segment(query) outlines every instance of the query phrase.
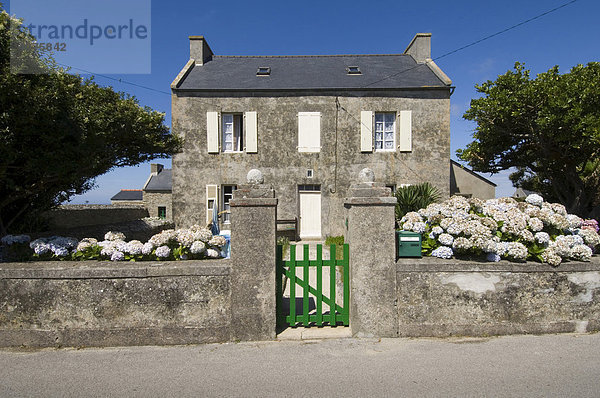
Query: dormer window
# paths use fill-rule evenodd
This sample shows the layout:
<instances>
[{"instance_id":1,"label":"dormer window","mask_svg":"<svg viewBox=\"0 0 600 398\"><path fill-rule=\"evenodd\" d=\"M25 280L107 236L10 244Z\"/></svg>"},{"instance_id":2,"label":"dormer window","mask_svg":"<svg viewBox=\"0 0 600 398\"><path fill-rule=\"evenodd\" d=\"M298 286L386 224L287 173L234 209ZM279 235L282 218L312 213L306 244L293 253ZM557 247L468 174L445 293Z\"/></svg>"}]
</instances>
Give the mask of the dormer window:
<instances>
[{"instance_id":1,"label":"dormer window","mask_svg":"<svg viewBox=\"0 0 600 398\"><path fill-rule=\"evenodd\" d=\"M348 66L346 69L348 74L351 75L360 75L362 74L360 68L357 66Z\"/></svg>"},{"instance_id":2,"label":"dormer window","mask_svg":"<svg viewBox=\"0 0 600 398\"><path fill-rule=\"evenodd\" d=\"M258 75L256 76L269 76L271 71L271 68L269 67L259 67L256 74Z\"/></svg>"}]
</instances>

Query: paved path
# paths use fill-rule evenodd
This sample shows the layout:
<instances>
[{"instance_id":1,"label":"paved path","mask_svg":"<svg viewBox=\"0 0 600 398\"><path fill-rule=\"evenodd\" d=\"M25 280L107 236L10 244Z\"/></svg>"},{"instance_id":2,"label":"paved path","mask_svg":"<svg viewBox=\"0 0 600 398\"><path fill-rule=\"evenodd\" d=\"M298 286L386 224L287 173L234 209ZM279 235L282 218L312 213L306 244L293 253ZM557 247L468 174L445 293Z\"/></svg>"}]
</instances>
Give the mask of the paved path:
<instances>
[{"instance_id":1,"label":"paved path","mask_svg":"<svg viewBox=\"0 0 600 398\"><path fill-rule=\"evenodd\" d=\"M456 397L474 396L567 397L591 397L600 395L600 334L576 335L518 336L484 339L351 339L287 341L192 346L95 349L50 349L31 352L0 350L0 397L24 396L113 396L166 397L237 396L252 397L321 396L332 397L445 396Z\"/></svg>"}]
</instances>

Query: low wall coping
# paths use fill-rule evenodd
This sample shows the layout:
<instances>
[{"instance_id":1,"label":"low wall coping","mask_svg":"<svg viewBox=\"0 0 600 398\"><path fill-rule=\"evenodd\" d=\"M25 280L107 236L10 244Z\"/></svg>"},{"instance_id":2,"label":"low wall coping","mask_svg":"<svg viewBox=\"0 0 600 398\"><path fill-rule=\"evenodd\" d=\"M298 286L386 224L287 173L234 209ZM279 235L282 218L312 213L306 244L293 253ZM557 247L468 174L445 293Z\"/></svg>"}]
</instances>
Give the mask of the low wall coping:
<instances>
[{"instance_id":1,"label":"low wall coping","mask_svg":"<svg viewBox=\"0 0 600 398\"><path fill-rule=\"evenodd\" d=\"M397 202L397 199L393 197L384 197L379 196L375 197L350 197L344 199L344 205L361 206L395 206Z\"/></svg>"},{"instance_id":2,"label":"low wall coping","mask_svg":"<svg viewBox=\"0 0 600 398\"><path fill-rule=\"evenodd\" d=\"M518 263L505 260L497 262L483 262L453 259L442 259L433 257L417 258L402 258L397 260L397 272L506 272L523 273L546 272L573 272L600 271L600 256L593 256L590 262L581 262L571 261L560 264L557 268L546 264L531 262Z\"/></svg>"},{"instance_id":3,"label":"low wall coping","mask_svg":"<svg viewBox=\"0 0 600 398\"><path fill-rule=\"evenodd\" d=\"M46 261L19 263L0 263L0 279L107 279L140 278L174 276L228 276L231 271L231 259L216 259L214 260L193 260L160 262L156 261L129 262L91 261Z\"/></svg>"}]
</instances>

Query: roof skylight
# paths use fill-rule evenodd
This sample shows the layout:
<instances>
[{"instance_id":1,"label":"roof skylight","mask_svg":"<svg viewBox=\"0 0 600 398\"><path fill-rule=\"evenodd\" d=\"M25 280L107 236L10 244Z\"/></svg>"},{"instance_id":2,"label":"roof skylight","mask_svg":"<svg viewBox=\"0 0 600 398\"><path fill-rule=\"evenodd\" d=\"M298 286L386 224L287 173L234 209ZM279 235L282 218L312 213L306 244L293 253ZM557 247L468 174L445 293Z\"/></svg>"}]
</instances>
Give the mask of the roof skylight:
<instances>
[{"instance_id":1,"label":"roof skylight","mask_svg":"<svg viewBox=\"0 0 600 398\"><path fill-rule=\"evenodd\" d=\"M363 74L358 66L348 66L346 69L348 74L353 75L358 75Z\"/></svg>"},{"instance_id":2,"label":"roof skylight","mask_svg":"<svg viewBox=\"0 0 600 398\"><path fill-rule=\"evenodd\" d=\"M259 76L269 76L271 71L271 68L269 67L259 67L256 73L258 77Z\"/></svg>"}]
</instances>

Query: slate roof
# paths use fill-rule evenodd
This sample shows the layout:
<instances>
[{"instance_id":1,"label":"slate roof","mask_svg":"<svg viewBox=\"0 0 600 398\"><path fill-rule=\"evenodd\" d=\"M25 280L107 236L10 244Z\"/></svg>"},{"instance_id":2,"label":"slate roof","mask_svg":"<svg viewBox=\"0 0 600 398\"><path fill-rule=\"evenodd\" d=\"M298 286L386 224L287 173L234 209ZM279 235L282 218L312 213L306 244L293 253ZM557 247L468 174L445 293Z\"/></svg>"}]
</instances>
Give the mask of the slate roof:
<instances>
[{"instance_id":1,"label":"slate roof","mask_svg":"<svg viewBox=\"0 0 600 398\"><path fill-rule=\"evenodd\" d=\"M172 191L172 169L164 169L156 175L152 175L144 188L145 191Z\"/></svg>"},{"instance_id":2,"label":"slate roof","mask_svg":"<svg viewBox=\"0 0 600 398\"><path fill-rule=\"evenodd\" d=\"M112 197L111 200L117 201L121 200L122 201L142 201L143 199L143 194L142 190L121 190L121 191Z\"/></svg>"},{"instance_id":3,"label":"slate roof","mask_svg":"<svg viewBox=\"0 0 600 398\"><path fill-rule=\"evenodd\" d=\"M311 90L328 89L388 89L434 87L451 87L440 80L427 64L417 63L412 56L405 54L394 55L334 55L300 56L224 56L214 55L212 60L200 66L195 66L180 82L176 90L288 90L307 89ZM257 76L256 72L259 67L271 67L270 76ZM346 68L350 66L358 66L362 73L358 75L348 75Z\"/></svg>"}]
</instances>

